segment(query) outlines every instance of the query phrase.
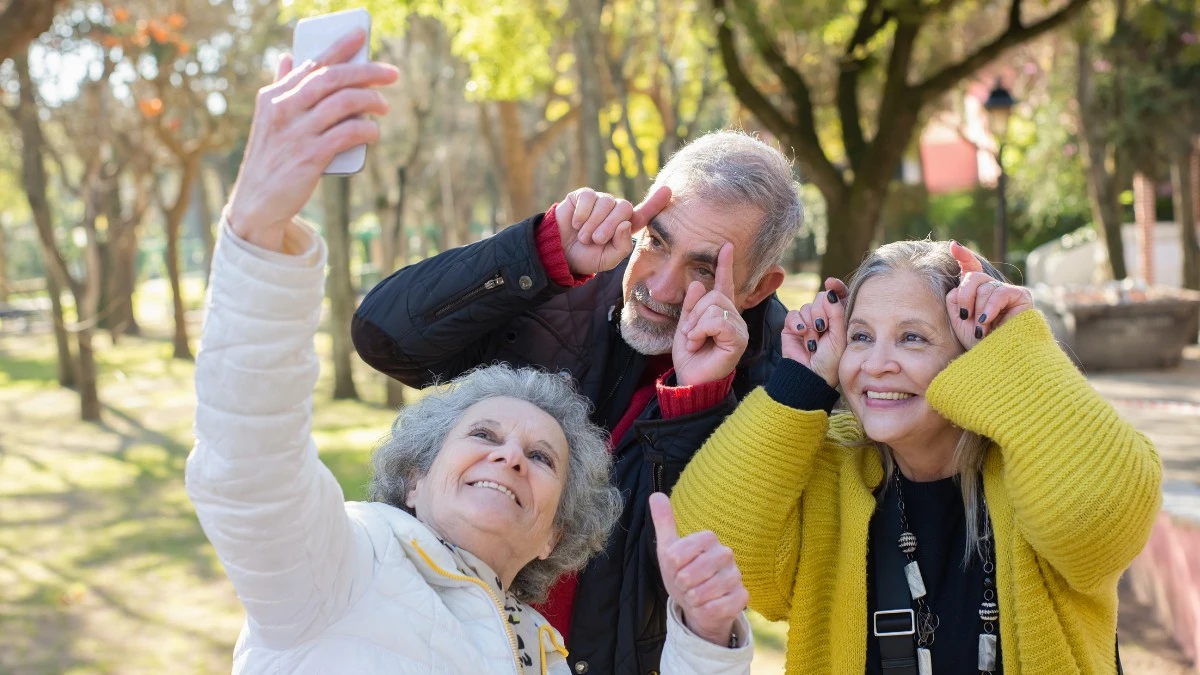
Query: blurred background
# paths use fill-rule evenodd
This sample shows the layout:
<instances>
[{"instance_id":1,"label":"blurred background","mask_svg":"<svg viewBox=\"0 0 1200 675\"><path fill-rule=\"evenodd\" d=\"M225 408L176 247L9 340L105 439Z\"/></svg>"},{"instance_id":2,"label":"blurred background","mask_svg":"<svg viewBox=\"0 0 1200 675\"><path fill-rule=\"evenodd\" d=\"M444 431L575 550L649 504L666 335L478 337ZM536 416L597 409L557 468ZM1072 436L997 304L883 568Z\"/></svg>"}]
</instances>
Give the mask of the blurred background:
<instances>
[{"instance_id":1,"label":"blurred background","mask_svg":"<svg viewBox=\"0 0 1200 675\"><path fill-rule=\"evenodd\" d=\"M191 444L193 358L217 221L238 173L258 89L269 82L299 17L358 6L372 11L374 57L400 67L400 83L386 91L393 108L360 176L326 179L304 213L330 242L327 314L317 347L324 360L313 433L350 500L363 498L371 450L403 403L419 395L367 369L349 345L349 318L362 293L398 267L484 237L546 208L576 187L589 186L638 201L671 153L706 131L734 127L758 134L793 157L808 217L785 260L790 276L779 295L792 308L808 301L823 275L847 275L872 245L903 238L955 238L998 262L1015 281L1031 286L1060 339L1100 391L1158 445L1166 468L1164 510L1148 547L1122 583L1121 646L1127 673L1189 673L1200 651L1200 258L1200 1L1191 0L488 0L0 0L0 655L0 673L227 673L242 611L184 496L181 472ZM755 673L781 673L786 628L755 620L759 643Z\"/></svg>"}]
</instances>

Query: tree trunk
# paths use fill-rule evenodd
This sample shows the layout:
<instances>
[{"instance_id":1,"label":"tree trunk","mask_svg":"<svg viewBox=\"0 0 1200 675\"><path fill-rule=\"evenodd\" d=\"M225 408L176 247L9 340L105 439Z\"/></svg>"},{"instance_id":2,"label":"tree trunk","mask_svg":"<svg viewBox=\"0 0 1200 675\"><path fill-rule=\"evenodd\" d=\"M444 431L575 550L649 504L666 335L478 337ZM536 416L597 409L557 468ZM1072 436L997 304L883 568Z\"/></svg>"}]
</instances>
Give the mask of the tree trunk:
<instances>
[{"instance_id":1,"label":"tree trunk","mask_svg":"<svg viewBox=\"0 0 1200 675\"><path fill-rule=\"evenodd\" d=\"M7 249L5 238L6 233L3 224L0 222L0 303L7 302L9 291L9 282L7 270L7 257L6 253Z\"/></svg>"},{"instance_id":2,"label":"tree trunk","mask_svg":"<svg viewBox=\"0 0 1200 675\"><path fill-rule=\"evenodd\" d=\"M211 271L212 258L215 247L214 221L207 181L207 172L205 168L206 164L202 164L197 172L195 190L195 197L197 201L199 217L198 225L200 237L204 247L204 279L206 289Z\"/></svg>"},{"instance_id":3,"label":"tree trunk","mask_svg":"<svg viewBox=\"0 0 1200 675\"><path fill-rule=\"evenodd\" d=\"M94 214L84 226L88 234L88 242L84 252L85 262L85 277L82 287L82 293L76 295L78 322L76 333L78 349L78 390L80 395L81 419L87 421L99 421L101 412L93 338L96 328L97 311L100 297L102 280L101 275L100 252L96 238Z\"/></svg>"},{"instance_id":4,"label":"tree trunk","mask_svg":"<svg viewBox=\"0 0 1200 675\"><path fill-rule=\"evenodd\" d=\"M1181 229L1182 277L1182 287L1200 291L1200 243L1197 239L1197 202L1200 202L1196 187L1200 182L1200 176L1195 175L1200 169L1200 150L1192 149L1190 153L1177 155L1173 160L1172 171L1175 217Z\"/></svg>"},{"instance_id":5,"label":"tree trunk","mask_svg":"<svg viewBox=\"0 0 1200 675\"><path fill-rule=\"evenodd\" d=\"M885 185L882 190L869 190L856 185L854 190L846 190L831 196L823 192L826 201L828 232L826 239L826 249L821 261L821 278L834 277L844 280L856 269L870 249L883 206ZM841 235L834 235L835 227Z\"/></svg>"},{"instance_id":6,"label":"tree trunk","mask_svg":"<svg viewBox=\"0 0 1200 675\"><path fill-rule=\"evenodd\" d=\"M1155 285L1154 253L1156 216L1156 201L1155 186L1152 180L1142 172L1134 174L1133 185L1135 218L1140 278L1148 285Z\"/></svg>"},{"instance_id":7,"label":"tree trunk","mask_svg":"<svg viewBox=\"0 0 1200 675\"><path fill-rule=\"evenodd\" d=\"M76 365L72 354L70 342L70 335L66 327L61 296L63 289L47 264L46 280L47 288L51 303L53 329L54 333L57 353L57 375L60 386L69 389L75 389L77 381Z\"/></svg>"},{"instance_id":8,"label":"tree trunk","mask_svg":"<svg viewBox=\"0 0 1200 675\"><path fill-rule=\"evenodd\" d=\"M1124 167L1125 163L1116 149L1109 149L1106 140L1099 135L1100 125L1094 114L1094 94L1090 50L1087 44L1082 42L1078 44L1077 67L1077 95L1080 135L1085 163L1085 177L1095 225L1106 250L1111 279L1122 280L1127 277L1123 241L1121 237L1122 212L1119 196L1121 188L1128 179ZM1108 152L1111 152L1111 173L1109 166Z\"/></svg>"},{"instance_id":9,"label":"tree trunk","mask_svg":"<svg viewBox=\"0 0 1200 675\"><path fill-rule=\"evenodd\" d=\"M329 270L327 288L331 308L329 330L331 334L334 372L333 399L358 399L352 372L353 347L350 334L350 326L354 309L355 296L350 274L350 186L348 177L325 177L323 181L323 206L325 217L325 232L328 249Z\"/></svg>"},{"instance_id":10,"label":"tree trunk","mask_svg":"<svg viewBox=\"0 0 1200 675\"><path fill-rule=\"evenodd\" d=\"M110 323L113 344L117 344L118 336L125 335L133 336L140 335L140 328L135 315L133 297L136 287L137 264L136 259L138 242L137 225L132 225L114 241L110 241L110 250L112 258L113 284L112 302L114 302Z\"/></svg>"},{"instance_id":11,"label":"tree trunk","mask_svg":"<svg viewBox=\"0 0 1200 675\"><path fill-rule=\"evenodd\" d=\"M499 110L502 144L505 166L504 177L510 212L510 220L517 222L536 213L534 190L534 162L526 146L523 134L519 103L515 101L501 101L496 104Z\"/></svg>"},{"instance_id":12,"label":"tree trunk","mask_svg":"<svg viewBox=\"0 0 1200 675\"><path fill-rule=\"evenodd\" d=\"M601 86L601 63L599 51L603 46L600 40L600 7L597 0L570 0L571 12L577 22L574 40L576 47L576 63L580 85L580 115L577 125L577 130L580 155L575 160L581 163L584 184L598 191L606 191L605 155L600 129L600 112L603 101Z\"/></svg>"},{"instance_id":13,"label":"tree trunk","mask_svg":"<svg viewBox=\"0 0 1200 675\"><path fill-rule=\"evenodd\" d=\"M182 223L191 195L199 165L199 157L192 155L181 159L181 173L179 179L179 192L175 201L166 211L166 264L172 295L174 327L173 340L173 358L188 360L193 359L189 343L186 314L181 287L181 265L179 257L179 243Z\"/></svg>"}]
</instances>

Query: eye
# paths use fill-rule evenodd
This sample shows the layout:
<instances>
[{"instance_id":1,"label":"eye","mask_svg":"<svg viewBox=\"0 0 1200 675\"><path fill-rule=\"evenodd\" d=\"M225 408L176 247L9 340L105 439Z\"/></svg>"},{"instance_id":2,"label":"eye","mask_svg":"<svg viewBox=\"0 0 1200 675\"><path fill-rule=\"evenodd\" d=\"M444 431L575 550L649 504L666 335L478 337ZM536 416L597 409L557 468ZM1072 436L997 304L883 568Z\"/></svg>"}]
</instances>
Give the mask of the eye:
<instances>
[{"instance_id":1,"label":"eye","mask_svg":"<svg viewBox=\"0 0 1200 675\"><path fill-rule=\"evenodd\" d=\"M541 450L533 449L535 450L530 451L528 456L534 461L544 464L551 469L555 468L554 458L549 454Z\"/></svg>"},{"instance_id":2,"label":"eye","mask_svg":"<svg viewBox=\"0 0 1200 675\"><path fill-rule=\"evenodd\" d=\"M646 238L647 242L647 247L653 249L657 250L661 250L664 246L660 239L656 236L652 234L648 234Z\"/></svg>"},{"instance_id":3,"label":"eye","mask_svg":"<svg viewBox=\"0 0 1200 675\"><path fill-rule=\"evenodd\" d=\"M489 429L485 427L476 427L469 432L469 436L486 440L493 441L495 440L495 434Z\"/></svg>"},{"instance_id":4,"label":"eye","mask_svg":"<svg viewBox=\"0 0 1200 675\"><path fill-rule=\"evenodd\" d=\"M705 267L696 268L696 275L704 279L711 279L715 277L715 272L709 268Z\"/></svg>"},{"instance_id":5,"label":"eye","mask_svg":"<svg viewBox=\"0 0 1200 675\"><path fill-rule=\"evenodd\" d=\"M851 334L849 338L850 342L866 342L870 340L869 336L863 332L858 331Z\"/></svg>"},{"instance_id":6,"label":"eye","mask_svg":"<svg viewBox=\"0 0 1200 675\"><path fill-rule=\"evenodd\" d=\"M906 343L923 343L928 341L924 337L919 334L912 332L908 332L903 335L902 341Z\"/></svg>"}]
</instances>

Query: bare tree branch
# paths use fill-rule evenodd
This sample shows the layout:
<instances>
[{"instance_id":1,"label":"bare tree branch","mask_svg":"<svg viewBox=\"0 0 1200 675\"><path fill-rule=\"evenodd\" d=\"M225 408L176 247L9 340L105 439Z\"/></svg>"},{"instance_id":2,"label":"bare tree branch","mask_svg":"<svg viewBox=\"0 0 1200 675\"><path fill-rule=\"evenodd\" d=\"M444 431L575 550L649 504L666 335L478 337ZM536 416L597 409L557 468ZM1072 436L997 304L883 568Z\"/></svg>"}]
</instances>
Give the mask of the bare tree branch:
<instances>
[{"instance_id":1,"label":"bare tree branch","mask_svg":"<svg viewBox=\"0 0 1200 675\"><path fill-rule=\"evenodd\" d=\"M58 10L65 0L11 0L0 14L0 63L17 54L23 53L30 42L49 29Z\"/></svg>"},{"instance_id":2,"label":"bare tree branch","mask_svg":"<svg viewBox=\"0 0 1200 675\"><path fill-rule=\"evenodd\" d=\"M1011 48L1043 34L1060 26L1078 14L1090 0L1069 0L1068 4L1056 12L1029 26L1013 23L1014 19L1019 22L1020 16L1019 0L1013 0L1014 6L1010 11L1010 22L1006 30L994 40L982 46L960 61L944 68L914 88L922 105L932 102L954 86L958 82L967 78Z\"/></svg>"}]
</instances>

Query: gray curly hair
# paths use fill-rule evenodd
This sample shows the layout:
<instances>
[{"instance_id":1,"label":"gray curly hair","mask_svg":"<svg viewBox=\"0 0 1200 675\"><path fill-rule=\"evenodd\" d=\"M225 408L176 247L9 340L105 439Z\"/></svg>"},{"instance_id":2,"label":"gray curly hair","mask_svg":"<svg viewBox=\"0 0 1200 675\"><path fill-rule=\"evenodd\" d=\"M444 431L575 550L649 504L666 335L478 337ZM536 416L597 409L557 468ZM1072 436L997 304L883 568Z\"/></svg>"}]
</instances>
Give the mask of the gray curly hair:
<instances>
[{"instance_id":1,"label":"gray curly hair","mask_svg":"<svg viewBox=\"0 0 1200 675\"><path fill-rule=\"evenodd\" d=\"M561 377L530 368L517 368L500 364L475 369L452 380L444 390L431 392L419 401L404 408L394 422L389 435L373 454L373 475L368 490L368 500L386 503L412 513L405 500L415 481L428 474L449 433L467 409L478 402L495 397L511 397L531 403L558 420L569 446L567 476L554 522L561 535L556 547L545 560L534 559L518 572L509 590L524 603L544 600L551 584L562 574L582 569L591 556L602 550L623 506L619 491L610 484L611 459L606 444L606 432L589 420L590 402Z\"/></svg>"}]
</instances>

